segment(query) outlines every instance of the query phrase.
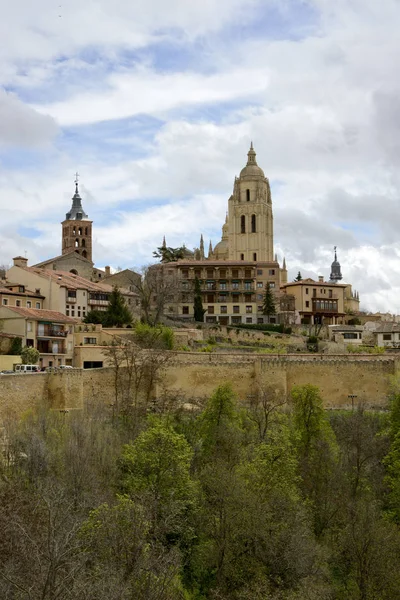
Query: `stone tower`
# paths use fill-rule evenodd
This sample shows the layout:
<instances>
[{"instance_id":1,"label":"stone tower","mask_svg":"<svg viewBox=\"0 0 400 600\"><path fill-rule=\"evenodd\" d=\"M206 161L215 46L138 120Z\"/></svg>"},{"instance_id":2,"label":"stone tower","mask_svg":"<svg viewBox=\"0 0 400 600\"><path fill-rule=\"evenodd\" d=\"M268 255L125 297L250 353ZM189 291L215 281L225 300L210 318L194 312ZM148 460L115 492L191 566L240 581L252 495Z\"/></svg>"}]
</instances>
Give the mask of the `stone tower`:
<instances>
[{"instance_id":1,"label":"stone tower","mask_svg":"<svg viewBox=\"0 0 400 600\"><path fill-rule=\"evenodd\" d=\"M228 260L237 260L269 262L274 261L273 246L273 221L271 195L269 182L263 171L257 164L255 151L251 142L246 166L242 169L239 178L235 178L233 193L228 202Z\"/></svg>"},{"instance_id":2,"label":"stone tower","mask_svg":"<svg viewBox=\"0 0 400 600\"><path fill-rule=\"evenodd\" d=\"M70 211L66 214L66 218L62 223L62 255L67 254L74 251L78 253L85 258L92 262L92 221L88 220L88 215L84 212L81 199L78 188L78 181L76 178L75 183L75 193L72 199L72 206Z\"/></svg>"},{"instance_id":3,"label":"stone tower","mask_svg":"<svg viewBox=\"0 0 400 600\"><path fill-rule=\"evenodd\" d=\"M340 263L337 259L337 248L338 247L334 246L334 260L331 265L331 267L330 282L337 283L341 281L342 280L341 267Z\"/></svg>"}]
</instances>

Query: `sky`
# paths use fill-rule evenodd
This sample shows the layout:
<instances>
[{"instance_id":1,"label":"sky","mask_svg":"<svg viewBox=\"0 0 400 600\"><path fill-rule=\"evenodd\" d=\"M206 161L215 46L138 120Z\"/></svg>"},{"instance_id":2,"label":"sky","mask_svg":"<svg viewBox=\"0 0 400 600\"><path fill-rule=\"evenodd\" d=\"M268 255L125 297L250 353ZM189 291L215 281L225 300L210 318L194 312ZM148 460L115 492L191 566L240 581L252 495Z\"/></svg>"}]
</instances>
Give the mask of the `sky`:
<instances>
[{"instance_id":1,"label":"sky","mask_svg":"<svg viewBox=\"0 0 400 600\"><path fill-rule=\"evenodd\" d=\"M279 261L285 256L291 280L297 275L328 278L336 244L344 281L359 291L362 310L400 312L400 93L399 70L400 42L400 2L396 0L171 0L131 0L67 0L20 0L11 4L1 0L3 17L0 25L0 264L11 265L12 257L26 254L30 265L61 253L61 222L70 208L74 187L74 173L78 171L84 209L93 221L93 257L97 266L136 267L153 262L152 253L165 235L168 246L198 247L201 233L214 244L219 241L234 178L245 164L252 139L259 163L270 180L274 215L274 242Z\"/></svg>"}]
</instances>

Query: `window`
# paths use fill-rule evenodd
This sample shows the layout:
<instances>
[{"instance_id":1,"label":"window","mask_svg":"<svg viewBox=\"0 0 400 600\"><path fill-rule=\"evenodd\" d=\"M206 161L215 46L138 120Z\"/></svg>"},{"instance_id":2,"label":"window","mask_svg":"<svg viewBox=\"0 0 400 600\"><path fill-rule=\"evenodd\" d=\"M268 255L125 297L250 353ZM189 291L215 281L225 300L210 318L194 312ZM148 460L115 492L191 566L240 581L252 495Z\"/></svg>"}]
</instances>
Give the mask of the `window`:
<instances>
[{"instance_id":1,"label":"window","mask_svg":"<svg viewBox=\"0 0 400 600\"><path fill-rule=\"evenodd\" d=\"M29 308L31 308L32 304L31 301L27 301L26 303L26 307Z\"/></svg>"},{"instance_id":2,"label":"window","mask_svg":"<svg viewBox=\"0 0 400 600\"><path fill-rule=\"evenodd\" d=\"M226 269L220 269L219 274L220 272L220 277L223 278L227 277L226 276Z\"/></svg>"},{"instance_id":3,"label":"window","mask_svg":"<svg viewBox=\"0 0 400 600\"><path fill-rule=\"evenodd\" d=\"M24 286L19 286L19 292L24 293L25 291Z\"/></svg>"},{"instance_id":4,"label":"window","mask_svg":"<svg viewBox=\"0 0 400 600\"><path fill-rule=\"evenodd\" d=\"M32 330L32 322L28 321L27 324L27 332L31 332Z\"/></svg>"},{"instance_id":5,"label":"window","mask_svg":"<svg viewBox=\"0 0 400 600\"><path fill-rule=\"evenodd\" d=\"M40 294L40 288L36 288L35 291L36 294Z\"/></svg>"},{"instance_id":6,"label":"window","mask_svg":"<svg viewBox=\"0 0 400 600\"><path fill-rule=\"evenodd\" d=\"M328 290L329 298L332 298L333 297L333 293L331 289Z\"/></svg>"},{"instance_id":7,"label":"window","mask_svg":"<svg viewBox=\"0 0 400 600\"><path fill-rule=\"evenodd\" d=\"M220 282L219 286L220 290L227 290L227 283L225 282Z\"/></svg>"},{"instance_id":8,"label":"window","mask_svg":"<svg viewBox=\"0 0 400 600\"><path fill-rule=\"evenodd\" d=\"M84 337L84 344L92 344L96 345L97 343L97 338L95 337Z\"/></svg>"},{"instance_id":9,"label":"window","mask_svg":"<svg viewBox=\"0 0 400 600\"><path fill-rule=\"evenodd\" d=\"M263 300L263 295L261 294L257 294L257 300Z\"/></svg>"},{"instance_id":10,"label":"window","mask_svg":"<svg viewBox=\"0 0 400 600\"><path fill-rule=\"evenodd\" d=\"M82 239L81 242L82 247L85 247L86 243L85 239ZM99 275L101 276L100 273Z\"/></svg>"},{"instance_id":11,"label":"window","mask_svg":"<svg viewBox=\"0 0 400 600\"><path fill-rule=\"evenodd\" d=\"M88 235L88 229L86 226L85 231L85 235Z\"/></svg>"},{"instance_id":12,"label":"window","mask_svg":"<svg viewBox=\"0 0 400 600\"><path fill-rule=\"evenodd\" d=\"M36 302L36 306L35 304L36 309L40 309L41 307L41 306L40 302Z\"/></svg>"},{"instance_id":13,"label":"window","mask_svg":"<svg viewBox=\"0 0 400 600\"><path fill-rule=\"evenodd\" d=\"M212 269L207 269L207 278L208 278L212 279L214 276L214 270Z\"/></svg>"},{"instance_id":14,"label":"window","mask_svg":"<svg viewBox=\"0 0 400 600\"><path fill-rule=\"evenodd\" d=\"M214 314L214 306L208 306L207 310L208 314Z\"/></svg>"},{"instance_id":15,"label":"window","mask_svg":"<svg viewBox=\"0 0 400 600\"><path fill-rule=\"evenodd\" d=\"M392 334L383 334L383 340L390 341L388 340L392 340Z\"/></svg>"},{"instance_id":16,"label":"window","mask_svg":"<svg viewBox=\"0 0 400 600\"><path fill-rule=\"evenodd\" d=\"M246 323L250 323L248 324L252 323L252 317L246 317Z\"/></svg>"},{"instance_id":17,"label":"window","mask_svg":"<svg viewBox=\"0 0 400 600\"><path fill-rule=\"evenodd\" d=\"M220 310L221 314L226 314L227 312L227 306L225 305L221 305Z\"/></svg>"},{"instance_id":18,"label":"window","mask_svg":"<svg viewBox=\"0 0 400 600\"><path fill-rule=\"evenodd\" d=\"M305 292L307 296L309 292L309 288L305 288Z\"/></svg>"},{"instance_id":19,"label":"window","mask_svg":"<svg viewBox=\"0 0 400 600\"><path fill-rule=\"evenodd\" d=\"M246 313L252 313L252 305L246 305Z\"/></svg>"},{"instance_id":20,"label":"window","mask_svg":"<svg viewBox=\"0 0 400 600\"><path fill-rule=\"evenodd\" d=\"M232 282L232 290L238 290L239 288L239 282Z\"/></svg>"},{"instance_id":21,"label":"window","mask_svg":"<svg viewBox=\"0 0 400 600\"><path fill-rule=\"evenodd\" d=\"M234 305L233 308L233 313L239 313L240 311L240 306L238 305Z\"/></svg>"},{"instance_id":22,"label":"window","mask_svg":"<svg viewBox=\"0 0 400 600\"><path fill-rule=\"evenodd\" d=\"M263 274L263 270L261 269L257 269L257 275L262 275Z\"/></svg>"},{"instance_id":23,"label":"window","mask_svg":"<svg viewBox=\"0 0 400 600\"><path fill-rule=\"evenodd\" d=\"M195 269L195 273L194 271L195 277L200 278L201 276L201 270L199 269Z\"/></svg>"},{"instance_id":24,"label":"window","mask_svg":"<svg viewBox=\"0 0 400 600\"><path fill-rule=\"evenodd\" d=\"M69 309L66 309L66 316L70 316L70 312Z\"/></svg>"},{"instance_id":25,"label":"window","mask_svg":"<svg viewBox=\"0 0 400 600\"><path fill-rule=\"evenodd\" d=\"M356 333L349 332L345 332L343 335L344 339L358 339L358 334Z\"/></svg>"},{"instance_id":26,"label":"window","mask_svg":"<svg viewBox=\"0 0 400 600\"><path fill-rule=\"evenodd\" d=\"M79 241L77 238L75 241L75 246L76 248L79 247Z\"/></svg>"},{"instance_id":27,"label":"window","mask_svg":"<svg viewBox=\"0 0 400 600\"><path fill-rule=\"evenodd\" d=\"M305 304L306 308L309 308L309 301L306 301Z\"/></svg>"},{"instance_id":28,"label":"window","mask_svg":"<svg viewBox=\"0 0 400 600\"><path fill-rule=\"evenodd\" d=\"M254 213L251 217L251 232L254 233L256 232L256 216Z\"/></svg>"},{"instance_id":29,"label":"window","mask_svg":"<svg viewBox=\"0 0 400 600\"><path fill-rule=\"evenodd\" d=\"M245 269L245 278L251 278L252 276L252 270L250 269Z\"/></svg>"},{"instance_id":30,"label":"window","mask_svg":"<svg viewBox=\"0 0 400 600\"><path fill-rule=\"evenodd\" d=\"M15 305L15 306L20 307L21 305L21 300L16 300Z\"/></svg>"},{"instance_id":31,"label":"window","mask_svg":"<svg viewBox=\"0 0 400 600\"><path fill-rule=\"evenodd\" d=\"M244 259L244 255L242 252L241 257L242 262Z\"/></svg>"},{"instance_id":32,"label":"window","mask_svg":"<svg viewBox=\"0 0 400 600\"><path fill-rule=\"evenodd\" d=\"M188 269L182 269L181 273L182 277L187 278L189 277L189 273Z\"/></svg>"},{"instance_id":33,"label":"window","mask_svg":"<svg viewBox=\"0 0 400 600\"><path fill-rule=\"evenodd\" d=\"M253 253L253 261L257 261L257 254L255 253Z\"/></svg>"},{"instance_id":34,"label":"window","mask_svg":"<svg viewBox=\"0 0 400 600\"><path fill-rule=\"evenodd\" d=\"M234 316L231 318L232 324L240 324L241 322L241 317L239 316Z\"/></svg>"},{"instance_id":35,"label":"window","mask_svg":"<svg viewBox=\"0 0 400 600\"><path fill-rule=\"evenodd\" d=\"M182 309L182 314L184 314L188 315L189 313L189 306L183 306Z\"/></svg>"},{"instance_id":36,"label":"window","mask_svg":"<svg viewBox=\"0 0 400 600\"><path fill-rule=\"evenodd\" d=\"M257 311L260 312L264 311L263 310L263 306L262 305L258 305L257 307Z\"/></svg>"},{"instance_id":37,"label":"window","mask_svg":"<svg viewBox=\"0 0 400 600\"><path fill-rule=\"evenodd\" d=\"M75 311L73 310L71 310L71 316L74 317L75 315Z\"/></svg>"},{"instance_id":38,"label":"window","mask_svg":"<svg viewBox=\"0 0 400 600\"><path fill-rule=\"evenodd\" d=\"M8 300L7 298L3 298L3 301L2 302L4 306L7 306L8 304Z\"/></svg>"},{"instance_id":39,"label":"window","mask_svg":"<svg viewBox=\"0 0 400 600\"><path fill-rule=\"evenodd\" d=\"M316 297L316 293L317 293L316 289L313 289L313 297Z\"/></svg>"},{"instance_id":40,"label":"window","mask_svg":"<svg viewBox=\"0 0 400 600\"><path fill-rule=\"evenodd\" d=\"M239 274L239 273L238 269L232 269L232 277L234 278L238 278Z\"/></svg>"},{"instance_id":41,"label":"window","mask_svg":"<svg viewBox=\"0 0 400 600\"><path fill-rule=\"evenodd\" d=\"M244 289L248 291L251 291L252 289L252 282L245 282L244 285Z\"/></svg>"},{"instance_id":42,"label":"window","mask_svg":"<svg viewBox=\"0 0 400 600\"><path fill-rule=\"evenodd\" d=\"M77 312L77 316L80 317L81 317L81 312L79 309Z\"/></svg>"},{"instance_id":43,"label":"window","mask_svg":"<svg viewBox=\"0 0 400 600\"><path fill-rule=\"evenodd\" d=\"M206 316L206 323L216 323L217 321L217 320L216 316Z\"/></svg>"},{"instance_id":44,"label":"window","mask_svg":"<svg viewBox=\"0 0 400 600\"><path fill-rule=\"evenodd\" d=\"M246 189L246 201L249 202L250 200L250 190L248 189Z\"/></svg>"},{"instance_id":45,"label":"window","mask_svg":"<svg viewBox=\"0 0 400 600\"><path fill-rule=\"evenodd\" d=\"M245 219L245 215L242 215L240 220L241 226L241 232L243 235L246 231Z\"/></svg>"},{"instance_id":46,"label":"window","mask_svg":"<svg viewBox=\"0 0 400 600\"><path fill-rule=\"evenodd\" d=\"M257 288L262 288L264 287L263 282L257 282Z\"/></svg>"},{"instance_id":47,"label":"window","mask_svg":"<svg viewBox=\"0 0 400 600\"><path fill-rule=\"evenodd\" d=\"M270 269L269 271L269 275L271 276L275 275L275 269Z\"/></svg>"},{"instance_id":48,"label":"window","mask_svg":"<svg viewBox=\"0 0 400 600\"><path fill-rule=\"evenodd\" d=\"M188 290L189 288L189 283L187 282L182 282L182 289L184 290Z\"/></svg>"}]
</instances>

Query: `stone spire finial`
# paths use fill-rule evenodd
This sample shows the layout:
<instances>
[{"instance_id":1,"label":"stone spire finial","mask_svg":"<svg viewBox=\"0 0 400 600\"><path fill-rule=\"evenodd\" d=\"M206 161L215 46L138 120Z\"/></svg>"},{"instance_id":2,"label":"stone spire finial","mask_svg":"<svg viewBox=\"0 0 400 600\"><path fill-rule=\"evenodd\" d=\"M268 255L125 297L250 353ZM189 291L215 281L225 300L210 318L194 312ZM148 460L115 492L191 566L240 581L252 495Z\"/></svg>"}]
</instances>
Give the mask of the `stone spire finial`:
<instances>
[{"instance_id":1,"label":"stone spire finial","mask_svg":"<svg viewBox=\"0 0 400 600\"><path fill-rule=\"evenodd\" d=\"M254 150L253 146L253 142L251 142L251 144L250 149L248 153L248 157L247 166L252 165L256 165L257 167L256 157L256 153Z\"/></svg>"},{"instance_id":2,"label":"stone spire finial","mask_svg":"<svg viewBox=\"0 0 400 600\"><path fill-rule=\"evenodd\" d=\"M286 269L286 261L284 256L283 261L283 265L282 267L285 271Z\"/></svg>"},{"instance_id":3,"label":"stone spire finial","mask_svg":"<svg viewBox=\"0 0 400 600\"><path fill-rule=\"evenodd\" d=\"M277 252L276 254L275 252L275 258L274 256L275 262L278 262Z\"/></svg>"},{"instance_id":4,"label":"stone spire finial","mask_svg":"<svg viewBox=\"0 0 400 600\"><path fill-rule=\"evenodd\" d=\"M209 247L208 256L208 258L211 258L213 253L212 243L210 239Z\"/></svg>"},{"instance_id":5,"label":"stone spire finial","mask_svg":"<svg viewBox=\"0 0 400 600\"><path fill-rule=\"evenodd\" d=\"M79 174L76 172L74 181L75 185L75 191L74 195L72 199L72 206L70 211L66 215L66 220L83 220L88 219L88 215L84 211L82 205L82 201L79 193L78 186L78 180Z\"/></svg>"},{"instance_id":6,"label":"stone spire finial","mask_svg":"<svg viewBox=\"0 0 400 600\"><path fill-rule=\"evenodd\" d=\"M202 261L205 257L204 248L204 243L203 234L201 234L200 241L200 247L199 245L200 251L200 258Z\"/></svg>"}]
</instances>

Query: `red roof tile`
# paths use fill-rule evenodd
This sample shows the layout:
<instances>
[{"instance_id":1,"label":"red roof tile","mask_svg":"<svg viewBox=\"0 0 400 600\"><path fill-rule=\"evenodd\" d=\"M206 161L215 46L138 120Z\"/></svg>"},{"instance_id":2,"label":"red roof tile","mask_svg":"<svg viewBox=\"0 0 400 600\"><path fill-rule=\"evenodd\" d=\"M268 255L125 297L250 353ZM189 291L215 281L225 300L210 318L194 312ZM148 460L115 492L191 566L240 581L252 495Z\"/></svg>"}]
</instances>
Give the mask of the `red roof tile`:
<instances>
[{"instance_id":1,"label":"red roof tile","mask_svg":"<svg viewBox=\"0 0 400 600\"><path fill-rule=\"evenodd\" d=\"M32 309L20 307L15 307L7 306L6 308L16 313L25 318L36 320L42 320L61 323L69 323L74 324L78 322L76 319L67 316L59 312L50 310L42 309Z\"/></svg>"}]
</instances>

